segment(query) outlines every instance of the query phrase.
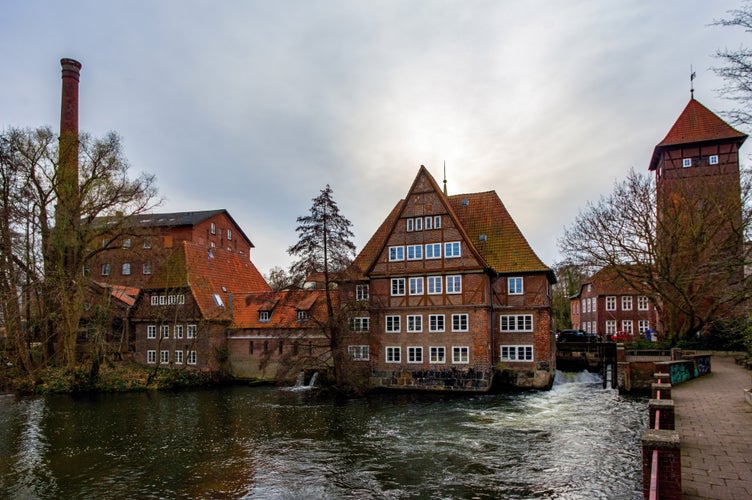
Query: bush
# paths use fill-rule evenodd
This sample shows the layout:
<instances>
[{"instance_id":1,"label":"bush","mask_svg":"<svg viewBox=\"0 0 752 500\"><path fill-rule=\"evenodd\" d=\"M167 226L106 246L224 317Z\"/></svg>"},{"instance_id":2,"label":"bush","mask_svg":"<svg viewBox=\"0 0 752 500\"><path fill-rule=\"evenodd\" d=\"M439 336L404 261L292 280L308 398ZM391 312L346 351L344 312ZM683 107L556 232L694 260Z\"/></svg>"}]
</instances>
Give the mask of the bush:
<instances>
[{"instance_id":1,"label":"bush","mask_svg":"<svg viewBox=\"0 0 752 500\"><path fill-rule=\"evenodd\" d=\"M749 351L752 347L752 323L746 320L720 320L713 323L707 332L694 338L690 338L681 340L677 343L677 347L685 349L702 350L731 351Z\"/></svg>"}]
</instances>

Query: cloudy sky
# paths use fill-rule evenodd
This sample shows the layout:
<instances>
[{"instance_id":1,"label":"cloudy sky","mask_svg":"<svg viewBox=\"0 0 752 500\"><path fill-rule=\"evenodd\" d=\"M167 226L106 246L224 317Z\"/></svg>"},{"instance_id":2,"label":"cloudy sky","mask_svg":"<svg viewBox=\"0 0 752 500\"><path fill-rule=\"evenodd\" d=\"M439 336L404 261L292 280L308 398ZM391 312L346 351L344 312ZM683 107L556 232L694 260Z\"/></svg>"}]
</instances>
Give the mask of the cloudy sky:
<instances>
[{"instance_id":1,"label":"cloudy sky","mask_svg":"<svg viewBox=\"0 0 752 500\"><path fill-rule=\"evenodd\" d=\"M155 173L164 203L158 211L169 212L227 208L256 246L251 258L264 274L273 266L289 266L286 249L297 240L295 217L308 214L312 199L329 183L343 214L352 221L359 250L398 200L404 197L421 164L426 165L440 183L446 161L449 194L496 190L536 252L549 266L558 261L557 240L588 200L596 201L632 168L645 172L653 149L669 129L690 98L690 66L697 72L695 97L717 113L730 109L731 103L717 96L722 83L710 69L720 63L713 56L717 49L752 45L752 34L710 24L741 4L741 0L568 0L254 1L124 0L64 1L2 0L0 42L5 54L0 70L0 127L60 126L60 58L69 57L83 62L80 87L80 129L98 136L112 130L120 134L134 174Z\"/></svg>"}]
</instances>

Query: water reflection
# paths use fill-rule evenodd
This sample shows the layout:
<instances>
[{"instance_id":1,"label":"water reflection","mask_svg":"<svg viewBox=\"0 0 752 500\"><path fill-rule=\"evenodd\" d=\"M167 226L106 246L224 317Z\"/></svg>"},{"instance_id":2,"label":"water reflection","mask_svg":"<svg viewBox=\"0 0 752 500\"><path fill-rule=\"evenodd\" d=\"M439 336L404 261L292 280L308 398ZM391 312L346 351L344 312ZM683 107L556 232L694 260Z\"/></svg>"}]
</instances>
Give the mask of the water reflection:
<instances>
[{"instance_id":1,"label":"water reflection","mask_svg":"<svg viewBox=\"0 0 752 500\"><path fill-rule=\"evenodd\" d=\"M173 393L146 393L27 399L0 398L0 496L7 498L120 497L205 498L641 498L639 435L647 417L646 400L621 398L615 391L601 389L600 378L587 374L558 376L551 392L454 397L437 395L389 394L343 401L323 400L305 392L280 391L273 388L234 387Z\"/></svg>"}]
</instances>

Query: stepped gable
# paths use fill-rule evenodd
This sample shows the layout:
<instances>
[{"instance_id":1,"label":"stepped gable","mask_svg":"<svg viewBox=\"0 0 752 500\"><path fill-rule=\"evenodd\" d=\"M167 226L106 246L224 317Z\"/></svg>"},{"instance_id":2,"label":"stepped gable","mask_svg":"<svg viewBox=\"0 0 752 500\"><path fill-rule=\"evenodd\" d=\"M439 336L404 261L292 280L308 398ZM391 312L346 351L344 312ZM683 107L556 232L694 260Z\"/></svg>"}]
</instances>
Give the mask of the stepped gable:
<instances>
[{"instance_id":1,"label":"stepped gable","mask_svg":"<svg viewBox=\"0 0 752 500\"><path fill-rule=\"evenodd\" d=\"M233 322L230 328L237 329L285 329L316 328L320 327L320 322L316 318L320 320L326 317L325 290L306 290L301 289L243 294L235 296L233 303ZM307 311L310 319L303 321L298 320L298 311ZM259 321L259 314L262 310L269 313L269 321Z\"/></svg>"},{"instance_id":2,"label":"stepped gable","mask_svg":"<svg viewBox=\"0 0 752 500\"><path fill-rule=\"evenodd\" d=\"M554 272L540 260L514 221L495 191L454 195L448 197L448 201L469 237L470 242L493 270L501 274L527 272L546 272L555 283Z\"/></svg>"},{"instance_id":3,"label":"stepped gable","mask_svg":"<svg viewBox=\"0 0 752 500\"><path fill-rule=\"evenodd\" d=\"M712 141L728 141L741 143L746 140L747 135L735 129L692 97L664 139L655 147L649 169L655 170L659 161L660 153L664 150L674 146Z\"/></svg>"}]
</instances>

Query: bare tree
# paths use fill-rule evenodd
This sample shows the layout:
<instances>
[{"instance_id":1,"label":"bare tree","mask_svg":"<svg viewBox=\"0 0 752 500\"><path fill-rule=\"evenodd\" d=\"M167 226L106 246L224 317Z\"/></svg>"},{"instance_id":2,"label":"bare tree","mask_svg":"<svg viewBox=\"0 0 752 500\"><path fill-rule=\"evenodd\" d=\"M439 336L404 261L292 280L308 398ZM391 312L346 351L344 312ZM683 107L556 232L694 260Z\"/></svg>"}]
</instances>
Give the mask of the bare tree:
<instances>
[{"instance_id":1,"label":"bare tree","mask_svg":"<svg viewBox=\"0 0 752 500\"><path fill-rule=\"evenodd\" d=\"M747 125L752 124L752 49L742 45L738 48L731 49L725 48L716 50L716 58L721 61L721 65L713 68L714 72L725 80L725 84L720 90L721 95L735 102L738 106L726 114L731 122L738 125ZM712 25L742 29L748 33L752 33L752 1L743 1L741 8L727 11L729 17L714 21Z\"/></svg>"},{"instance_id":2,"label":"bare tree","mask_svg":"<svg viewBox=\"0 0 752 500\"><path fill-rule=\"evenodd\" d=\"M620 278L633 288L647 291L657 308L666 335L675 341L700 331L716 320L735 316L750 296L752 282L743 275L748 253L743 246L744 236L750 225L750 174L743 175L741 193L735 190L721 192L710 185L692 184L685 193L679 185L672 189L672 197L662 200L657 197L654 179L647 174L642 175L631 171L627 179L616 184L613 192L596 203L589 203L559 241L560 250L572 264L591 269L613 266Z\"/></svg>"},{"instance_id":3,"label":"bare tree","mask_svg":"<svg viewBox=\"0 0 752 500\"><path fill-rule=\"evenodd\" d=\"M578 293L582 284L586 281L590 273L587 269L566 262L554 264L554 270L557 277L557 281L552 288L552 305L556 329L562 329L571 328L570 298Z\"/></svg>"}]
</instances>

